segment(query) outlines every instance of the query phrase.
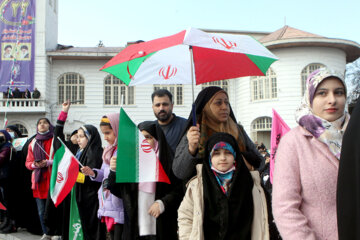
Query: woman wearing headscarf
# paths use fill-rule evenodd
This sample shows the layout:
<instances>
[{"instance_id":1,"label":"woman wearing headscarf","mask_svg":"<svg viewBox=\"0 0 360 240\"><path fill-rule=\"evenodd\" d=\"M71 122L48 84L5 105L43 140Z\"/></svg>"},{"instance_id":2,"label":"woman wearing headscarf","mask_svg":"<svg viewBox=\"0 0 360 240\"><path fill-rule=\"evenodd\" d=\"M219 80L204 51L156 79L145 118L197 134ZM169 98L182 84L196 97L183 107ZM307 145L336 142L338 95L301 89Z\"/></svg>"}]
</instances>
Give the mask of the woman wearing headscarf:
<instances>
[{"instance_id":1,"label":"woman wearing headscarf","mask_svg":"<svg viewBox=\"0 0 360 240\"><path fill-rule=\"evenodd\" d=\"M16 125L7 125L6 128L7 131L10 135L12 139L20 138L22 137L22 133L21 132Z\"/></svg>"},{"instance_id":2,"label":"woman wearing headscarf","mask_svg":"<svg viewBox=\"0 0 360 240\"><path fill-rule=\"evenodd\" d=\"M47 235L48 231L44 223L44 218L45 206L49 188L51 174L51 170L53 154L53 134L54 128L50 122L47 118L40 118L37 123L37 133L35 137L31 142L28 148L28 153L25 164L26 168L32 171L31 180L31 188L33 191L33 197L35 198L37 205L39 217L43 233L43 238L46 239L51 238Z\"/></svg>"},{"instance_id":3,"label":"woman wearing headscarf","mask_svg":"<svg viewBox=\"0 0 360 240\"><path fill-rule=\"evenodd\" d=\"M205 152L201 164L196 165L197 173L196 177L192 178L187 185L187 189L186 194L178 210L179 238L182 240L209 240L234 239L238 240L243 239L252 239L256 240L269 239L269 234L267 226L267 219L256 214L259 212L266 212L266 205L264 209L258 209L253 203L253 188L255 184L260 188L260 181L254 182L250 173L243 159L243 155L239 149L237 141L232 135L225 133L214 133L208 140L205 146Z\"/></svg>"},{"instance_id":4,"label":"woman wearing headscarf","mask_svg":"<svg viewBox=\"0 0 360 240\"><path fill-rule=\"evenodd\" d=\"M174 172L177 177L184 180L188 179L196 173L195 168L196 164L201 162L201 158L204 156L205 146L207 139L217 132L226 132L233 136L237 141L240 151L244 153L245 157L245 162L248 166L249 169L251 169L259 167L262 157L244 130L242 126L237 124L235 117L230 105L228 95L222 88L216 87L206 87L198 95L195 101L196 109L196 116L197 126L192 126L193 122L192 117L192 111L189 116L187 126L177 147L174 160L173 169Z\"/></svg>"},{"instance_id":5,"label":"woman wearing headscarf","mask_svg":"<svg viewBox=\"0 0 360 240\"><path fill-rule=\"evenodd\" d=\"M11 200L10 196L11 192L9 179L10 173L10 169L9 167L11 162L14 158L16 152L11 143L12 139L9 133L5 130L0 130L0 186L1 190L0 197L0 201L8 210L5 211L3 221L0 225L1 232L7 233L12 232L16 230L11 218L11 212L12 208L9 208L10 200Z\"/></svg>"},{"instance_id":6,"label":"woman wearing headscarf","mask_svg":"<svg viewBox=\"0 0 360 240\"><path fill-rule=\"evenodd\" d=\"M346 94L346 86L341 74L328 69L320 69L311 73L307 80L306 90L300 107L296 112L296 120L299 125L286 134L281 140L276 155L273 185L272 205L275 222L281 235L284 240L300 239L305 240L313 239L322 240L338 240L336 208L336 193L337 179L343 135L349 120L349 115L345 112Z\"/></svg>"},{"instance_id":7,"label":"woman wearing headscarf","mask_svg":"<svg viewBox=\"0 0 360 240\"><path fill-rule=\"evenodd\" d=\"M89 240L93 239L100 240L105 239L105 230L104 226L97 217L97 212L99 207L99 203L97 193L100 187L101 183L92 181L89 176L84 176L84 181L75 183L75 192L82 228L84 239ZM76 154L76 157L83 166L87 166L91 168L101 168L103 150L100 136L97 128L91 125L84 125L78 129L77 138L79 149ZM82 166L81 171L85 170Z\"/></svg>"},{"instance_id":8,"label":"woman wearing headscarf","mask_svg":"<svg viewBox=\"0 0 360 240\"><path fill-rule=\"evenodd\" d=\"M153 240L174 240L178 239L177 234L177 210L182 199L183 193L181 181L174 176L172 169L173 152L167 142L164 134L159 125L152 121L146 121L139 124L138 127L151 146L154 150L166 174L169 178L170 184L162 182L128 183L115 183L116 173L115 174L116 162L115 156L110 160L109 189L113 194L123 199L125 211L125 218L123 239L132 240L142 239Z\"/></svg>"},{"instance_id":9,"label":"woman wearing headscarf","mask_svg":"<svg viewBox=\"0 0 360 240\"><path fill-rule=\"evenodd\" d=\"M69 238L69 229L70 207L70 200L71 198L70 193L56 208L53 202L50 195L50 190L47 199L45 208L44 221L48 229L48 234L52 236L52 240L59 239L66 240ZM70 105L70 101L62 103L62 110L59 114L54 132L54 144L53 142L54 151L61 147L61 143L58 139L58 137L63 141L68 149L75 155L77 151L78 147L77 140L77 130L73 131L70 136L70 140L65 140L64 130L64 126L67 118Z\"/></svg>"},{"instance_id":10,"label":"woman wearing headscarf","mask_svg":"<svg viewBox=\"0 0 360 240\"><path fill-rule=\"evenodd\" d=\"M3 233L7 233L15 231L17 224L18 220L20 220L22 214L19 208L23 201L21 196L23 193L19 187L22 183L22 179L21 170L25 168L24 163L21 159L21 145L18 149L14 148L12 152L12 158L8 166L7 165L8 171L8 184L7 195L8 203L7 208L8 218L12 218L10 222L9 220L7 226L3 227L0 224L0 228ZM16 138L22 138L22 134L19 130L15 125L7 125L6 130L9 134L13 142ZM6 220L2 223L5 224Z\"/></svg>"},{"instance_id":11,"label":"woman wearing headscarf","mask_svg":"<svg viewBox=\"0 0 360 240\"><path fill-rule=\"evenodd\" d=\"M337 212L338 226L339 240L360 239L360 192L360 150L359 146L360 138L360 102L358 98L356 106L351 115L351 118L344 134L342 145L337 188Z\"/></svg>"}]
</instances>

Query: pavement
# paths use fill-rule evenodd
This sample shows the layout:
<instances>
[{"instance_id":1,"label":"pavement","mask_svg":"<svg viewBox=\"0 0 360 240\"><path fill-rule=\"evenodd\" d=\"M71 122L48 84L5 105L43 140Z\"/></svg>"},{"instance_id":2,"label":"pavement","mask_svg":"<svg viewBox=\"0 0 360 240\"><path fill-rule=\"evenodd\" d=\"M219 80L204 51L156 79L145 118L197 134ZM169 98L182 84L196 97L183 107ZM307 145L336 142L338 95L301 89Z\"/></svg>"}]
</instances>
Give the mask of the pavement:
<instances>
[{"instance_id":1,"label":"pavement","mask_svg":"<svg viewBox=\"0 0 360 240\"><path fill-rule=\"evenodd\" d=\"M17 232L16 232L9 234L4 234L0 233L0 240L38 240L43 236L39 235L35 235L28 232L24 229L18 228Z\"/></svg>"}]
</instances>

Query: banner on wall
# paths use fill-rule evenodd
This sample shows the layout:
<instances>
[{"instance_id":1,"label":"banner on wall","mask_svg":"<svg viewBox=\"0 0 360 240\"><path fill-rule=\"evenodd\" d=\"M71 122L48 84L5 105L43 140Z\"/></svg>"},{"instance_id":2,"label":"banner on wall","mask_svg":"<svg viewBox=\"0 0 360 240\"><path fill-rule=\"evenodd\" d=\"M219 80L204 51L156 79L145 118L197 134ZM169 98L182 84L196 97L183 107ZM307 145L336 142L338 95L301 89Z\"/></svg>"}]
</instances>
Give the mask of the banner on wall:
<instances>
[{"instance_id":1,"label":"banner on wall","mask_svg":"<svg viewBox=\"0 0 360 240\"><path fill-rule=\"evenodd\" d=\"M36 0L0 0L0 64L0 92L6 92L9 87L13 90L17 86L22 92L29 88L29 91L33 91L34 87L34 68L35 46L35 4Z\"/></svg>"}]
</instances>

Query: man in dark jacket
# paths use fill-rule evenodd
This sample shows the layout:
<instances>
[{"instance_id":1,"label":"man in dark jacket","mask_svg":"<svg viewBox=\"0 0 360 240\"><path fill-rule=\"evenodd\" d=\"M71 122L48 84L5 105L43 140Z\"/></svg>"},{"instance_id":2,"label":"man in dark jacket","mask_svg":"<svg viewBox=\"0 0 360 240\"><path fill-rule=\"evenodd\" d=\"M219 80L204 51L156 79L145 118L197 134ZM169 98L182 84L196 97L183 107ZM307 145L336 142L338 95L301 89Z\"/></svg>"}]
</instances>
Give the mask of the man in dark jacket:
<instances>
[{"instance_id":1,"label":"man in dark jacket","mask_svg":"<svg viewBox=\"0 0 360 240\"><path fill-rule=\"evenodd\" d=\"M13 93L13 98L18 98L16 99L22 98L20 90L16 87L15 88L15 89ZM19 106L19 101L15 102L18 103L15 105Z\"/></svg>"},{"instance_id":2,"label":"man in dark jacket","mask_svg":"<svg viewBox=\"0 0 360 240\"><path fill-rule=\"evenodd\" d=\"M180 136L186 124L186 119L177 116L172 112L173 108L173 96L168 90L164 89L160 89L153 92L152 97L152 106L155 117L156 115L158 125L160 126L165 135L167 141L173 152L175 152L175 150L180 138Z\"/></svg>"},{"instance_id":3,"label":"man in dark jacket","mask_svg":"<svg viewBox=\"0 0 360 240\"><path fill-rule=\"evenodd\" d=\"M41 95L38 89L36 88L35 87L33 94L32 93L32 98L37 99L39 99ZM38 101L35 101L35 106L37 106L38 105Z\"/></svg>"}]
</instances>

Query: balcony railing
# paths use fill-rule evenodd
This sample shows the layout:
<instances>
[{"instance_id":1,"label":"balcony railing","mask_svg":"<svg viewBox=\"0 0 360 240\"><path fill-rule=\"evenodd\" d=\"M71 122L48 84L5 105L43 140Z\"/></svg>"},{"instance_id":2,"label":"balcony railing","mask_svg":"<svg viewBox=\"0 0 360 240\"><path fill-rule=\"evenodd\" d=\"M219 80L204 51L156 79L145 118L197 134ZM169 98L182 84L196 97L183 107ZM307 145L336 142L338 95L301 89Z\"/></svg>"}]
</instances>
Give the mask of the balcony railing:
<instances>
[{"instance_id":1,"label":"balcony railing","mask_svg":"<svg viewBox=\"0 0 360 240\"><path fill-rule=\"evenodd\" d=\"M41 99L32 99L18 98L20 99L15 98L12 98L8 99L0 99L0 106L1 112L7 111L8 112L45 112L45 100L40 98Z\"/></svg>"}]
</instances>

